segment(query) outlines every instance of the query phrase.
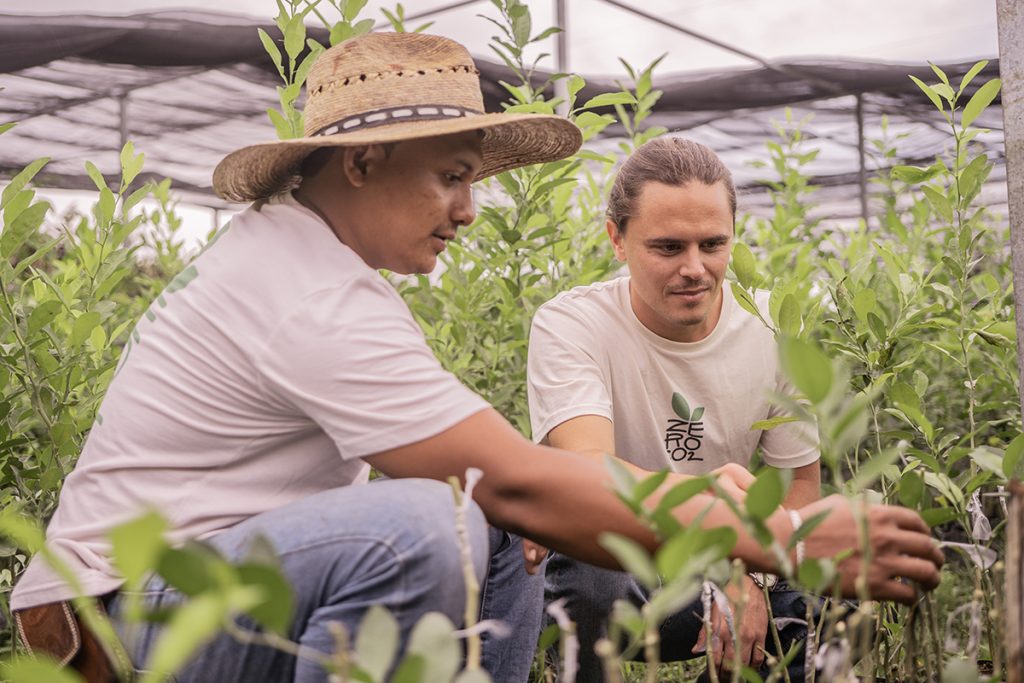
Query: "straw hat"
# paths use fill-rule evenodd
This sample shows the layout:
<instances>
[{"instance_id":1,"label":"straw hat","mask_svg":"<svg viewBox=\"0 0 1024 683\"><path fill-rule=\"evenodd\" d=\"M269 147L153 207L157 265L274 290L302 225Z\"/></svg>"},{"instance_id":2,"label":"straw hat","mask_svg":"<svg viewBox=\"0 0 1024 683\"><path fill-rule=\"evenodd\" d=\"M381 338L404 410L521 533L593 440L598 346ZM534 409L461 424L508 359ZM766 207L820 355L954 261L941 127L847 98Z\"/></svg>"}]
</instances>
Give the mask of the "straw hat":
<instances>
[{"instance_id":1,"label":"straw hat","mask_svg":"<svg viewBox=\"0 0 1024 683\"><path fill-rule=\"evenodd\" d=\"M516 167L565 158L581 147L581 132L572 122L557 116L524 113L508 114L485 113L479 83L479 74L468 51L457 42L438 36L413 33L373 33L348 40L323 52L311 69L307 83L308 94L305 110L305 137L254 145L232 152L219 163L213 174L213 190L224 199L242 202L257 200L295 186L301 162L318 147L383 143L481 130L483 163L476 180Z\"/></svg>"}]
</instances>

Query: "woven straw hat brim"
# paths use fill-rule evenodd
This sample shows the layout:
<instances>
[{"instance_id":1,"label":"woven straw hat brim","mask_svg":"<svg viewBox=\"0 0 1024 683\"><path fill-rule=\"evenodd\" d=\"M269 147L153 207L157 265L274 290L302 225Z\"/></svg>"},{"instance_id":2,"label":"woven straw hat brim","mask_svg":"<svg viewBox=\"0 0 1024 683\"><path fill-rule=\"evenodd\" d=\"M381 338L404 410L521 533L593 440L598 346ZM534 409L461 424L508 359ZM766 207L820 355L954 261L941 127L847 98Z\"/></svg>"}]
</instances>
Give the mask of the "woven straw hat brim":
<instances>
[{"instance_id":1,"label":"woven straw hat brim","mask_svg":"<svg viewBox=\"0 0 1024 683\"><path fill-rule=\"evenodd\" d=\"M217 195L229 201L248 202L265 198L294 186L301 162L317 148L333 146L339 147L394 142L480 130L484 133L481 143L483 162L475 181L510 169L562 159L576 152L582 144L582 135L576 125L566 119L553 115L492 113L452 119L404 122L345 133L256 144L232 152L219 163L213 174L213 188Z\"/></svg>"}]
</instances>

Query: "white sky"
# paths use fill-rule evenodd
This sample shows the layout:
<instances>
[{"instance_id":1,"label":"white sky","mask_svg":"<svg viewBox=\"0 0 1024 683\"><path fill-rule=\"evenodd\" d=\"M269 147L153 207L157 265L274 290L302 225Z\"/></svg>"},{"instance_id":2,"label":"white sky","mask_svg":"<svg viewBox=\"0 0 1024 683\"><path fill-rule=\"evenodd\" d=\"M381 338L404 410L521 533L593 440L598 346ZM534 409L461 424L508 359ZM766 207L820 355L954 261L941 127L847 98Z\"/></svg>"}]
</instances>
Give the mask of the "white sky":
<instances>
[{"instance_id":1,"label":"white sky","mask_svg":"<svg viewBox=\"0 0 1024 683\"><path fill-rule=\"evenodd\" d=\"M769 59L805 56L844 56L887 61L956 61L997 55L995 0L624 0L626 3ZM622 74L617 56L640 66L668 52L660 73L750 64L745 60L597 0L566 0L570 40L569 68L584 74ZM196 8L241 14L268 21L277 12L274 0L98 0L35 0L30 6L33 14L120 14L178 8ZM487 45L493 27L477 15L495 16L495 10L488 0L439 14L429 31L449 36L465 44L475 55L490 55ZM529 0L535 33L553 23L555 0ZM451 0L407 0L404 5L408 15L452 4ZM384 20L379 8L394 8L396 1L370 0L361 16ZM0 0L0 12L26 14L25 0Z\"/></svg>"}]
</instances>

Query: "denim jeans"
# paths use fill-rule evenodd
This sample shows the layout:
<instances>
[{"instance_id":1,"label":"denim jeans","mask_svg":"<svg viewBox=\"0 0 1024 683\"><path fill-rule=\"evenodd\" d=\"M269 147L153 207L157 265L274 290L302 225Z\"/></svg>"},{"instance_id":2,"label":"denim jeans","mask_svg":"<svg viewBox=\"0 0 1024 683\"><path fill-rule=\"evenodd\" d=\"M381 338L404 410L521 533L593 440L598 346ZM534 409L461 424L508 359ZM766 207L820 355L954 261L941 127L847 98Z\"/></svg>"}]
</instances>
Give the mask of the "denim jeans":
<instances>
[{"instance_id":1,"label":"denim jeans","mask_svg":"<svg viewBox=\"0 0 1024 683\"><path fill-rule=\"evenodd\" d=\"M601 662L594 652L594 643L607 635L605 626L615 600L627 600L639 608L648 601L648 593L630 574L596 567L553 552L546 569L546 600L566 599L566 611L576 624L580 647L579 667L576 682L581 683L598 683L604 680ZM703 609L699 599L668 618L660 627L660 657L663 662L688 660L702 655L692 652L703 624ZM783 654L794 643L805 638L807 634L805 604L802 594L780 585L770 593L774 619L785 618L779 630ZM791 681L804 681L804 657L802 649L788 667ZM773 640L769 636L766 640L766 651L776 654ZM821 605L815 605L815 613Z\"/></svg>"},{"instance_id":2,"label":"denim jeans","mask_svg":"<svg viewBox=\"0 0 1024 683\"><path fill-rule=\"evenodd\" d=\"M426 611L442 612L458 626L464 621L465 590L454 521L453 495L448 485L428 480L384 480L365 485L330 490L251 518L209 539L209 543L231 560L243 560L254 537L260 534L273 544L295 596L295 613L289 636L296 643L328 653L335 647L327 624L338 621L353 635L365 611L372 605L386 606L400 625L402 651L414 624ZM482 618L509 620L512 634L506 638L485 637L483 662L498 683L524 683L527 678L540 626L544 579L525 574L519 538L488 526L480 509L473 505L468 521L474 565L481 585ZM320 665L264 646L242 643L223 633L201 649L189 665L175 676L176 682L323 682L328 676ZM159 625L128 625L121 618L123 594L118 593L107 606L134 663L141 667L160 633ZM182 602L182 596L155 575L145 587L145 603L150 610ZM238 622L247 629L255 626L243 617Z\"/></svg>"}]
</instances>

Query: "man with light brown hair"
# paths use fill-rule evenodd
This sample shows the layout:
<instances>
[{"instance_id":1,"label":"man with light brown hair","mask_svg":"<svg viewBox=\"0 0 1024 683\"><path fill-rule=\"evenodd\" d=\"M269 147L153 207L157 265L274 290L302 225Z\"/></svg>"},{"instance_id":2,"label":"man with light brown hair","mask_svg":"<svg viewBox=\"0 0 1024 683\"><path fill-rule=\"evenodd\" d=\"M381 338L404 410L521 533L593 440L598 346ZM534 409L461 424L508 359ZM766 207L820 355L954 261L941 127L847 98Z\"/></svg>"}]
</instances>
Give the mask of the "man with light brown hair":
<instances>
[{"instance_id":1,"label":"man with light brown hair","mask_svg":"<svg viewBox=\"0 0 1024 683\"><path fill-rule=\"evenodd\" d=\"M730 173L714 152L702 144L676 137L660 137L640 146L618 170L608 201L607 231L617 258L628 265L629 276L572 289L542 306L533 319L529 350L528 389L534 440L559 448L581 452L616 454L641 474L664 469L690 475L747 467L758 449L764 463L791 473L791 485L783 507L797 509L820 499L819 452L815 428L795 421L770 430L752 429L753 423L781 416L770 395L793 393L779 366L773 334L758 318L738 306L725 280L733 240L737 198ZM601 669L592 649L617 598L643 604L648 592L629 575L555 555L547 566L550 599L565 598L581 638L581 680L596 680ZM782 629L782 649L806 635L803 601L770 575L754 573L743 580L746 606L737 628L740 638L740 661L757 669L764 664L766 649L775 652L768 634L769 617L763 587L770 584L773 615L788 627ZM700 602L684 609L662 627L663 656L685 660L704 648ZM712 620L723 645L713 653L719 666L733 662L732 637L717 607ZM790 671L794 679L803 680L803 657L796 657ZM740 589L730 585L727 590L734 605L740 602ZM761 292L757 301L767 318L767 292Z\"/></svg>"},{"instance_id":2,"label":"man with light brown hair","mask_svg":"<svg viewBox=\"0 0 1024 683\"><path fill-rule=\"evenodd\" d=\"M597 542L600 533L617 531L653 550L657 540L610 491L605 468L585 456L531 444L485 402L439 365L406 306L378 269L427 274L459 229L475 220L471 183L507 169L567 157L581 146L580 130L559 116L484 113L477 72L468 51L449 39L421 34L378 33L356 38L325 51L310 72L304 138L249 146L226 157L214 173L214 189L226 199L252 202L191 265L138 324L75 471L68 478L48 533L49 546L64 556L88 594L100 597L121 630L127 633L120 576L111 565L107 529L151 506L168 517L172 542L201 538L232 558L242 557L254 536L270 539L297 597L289 636L304 647L328 653L336 646L329 624L340 621L353 633L370 604L384 605L396 616L403 649L414 623L427 611L441 611L458 624L465 602L448 477L482 471L468 523L475 569L491 614L509 620L519 640L491 643L484 665L498 681L526 680L540 606L493 579L511 544L485 524L535 539L566 554L606 567L616 564ZM933 588L941 560L922 521L909 510L880 506L870 509L873 567L867 585L877 597L910 601L915 593L902 576ZM203 648L177 681L325 681L328 675L315 661L221 635ZM808 517L828 507L832 514L805 540L807 556L826 557L854 549L840 565L844 590L852 594L861 556L851 503L839 498L801 510ZM23 625L50 623L35 617L65 614L71 590L37 557L15 591L13 604ZM674 511L684 524L704 513L704 527L738 524L725 504L702 494ZM777 561L749 535L741 532L733 553L757 569L775 570ZM152 623L128 640L134 665L144 666L161 629ZM151 607L181 600L180 592L157 575L146 588ZM767 521L773 535L785 544L794 532L791 516L781 509ZM29 646L49 648L54 633L28 628ZM299 178L303 161L319 148L331 148L306 175ZM365 485L371 465L391 479Z\"/></svg>"}]
</instances>

